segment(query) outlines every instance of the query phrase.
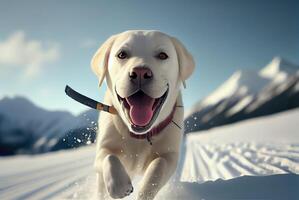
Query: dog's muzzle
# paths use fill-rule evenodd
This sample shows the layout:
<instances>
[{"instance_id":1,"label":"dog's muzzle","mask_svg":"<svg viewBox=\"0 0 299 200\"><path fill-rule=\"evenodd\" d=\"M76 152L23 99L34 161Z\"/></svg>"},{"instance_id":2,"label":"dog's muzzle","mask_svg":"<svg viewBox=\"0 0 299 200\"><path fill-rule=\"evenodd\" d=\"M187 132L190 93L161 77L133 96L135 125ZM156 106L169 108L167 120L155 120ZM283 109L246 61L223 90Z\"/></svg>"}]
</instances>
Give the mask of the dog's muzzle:
<instances>
[{"instance_id":1,"label":"dog's muzzle","mask_svg":"<svg viewBox=\"0 0 299 200\"><path fill-rule=\"evenodd\" d=\"M148 95L145 93L140 89L136 92L128 97L124 98L121 97L117 94L118 99L120 103L125 116L130 123L131 127L132 130L137 134L143 134L144 132L149 130L157 118L162 107L167 98L169 89L169 87L167 83L167 88L163 95L161 97L157 98L153 98Z\"/></svg>"}]
</instances>

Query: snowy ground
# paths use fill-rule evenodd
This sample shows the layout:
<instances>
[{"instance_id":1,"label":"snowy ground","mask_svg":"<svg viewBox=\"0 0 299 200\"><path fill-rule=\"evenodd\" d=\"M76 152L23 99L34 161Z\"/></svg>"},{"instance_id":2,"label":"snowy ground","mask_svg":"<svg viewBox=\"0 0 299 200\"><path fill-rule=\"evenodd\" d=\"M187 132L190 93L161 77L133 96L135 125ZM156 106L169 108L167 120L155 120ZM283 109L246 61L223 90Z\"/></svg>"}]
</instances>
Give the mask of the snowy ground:
<instances>
[{"instance_id":1,"label":"snowy ground","mask_svg":"<svg viewBox=\"0 0 299 200\"><path fill-rule=\"evenodd\" d=\"M93 175L92 164L94 157L94 146L84 147L77 150L64 151L34 156L20 156L1 158L0 163L0 199L52 199L69 199L73 198L80 187L77 185L85 184L87 183L89 175Z\"/></svg>"},{"instance_id":2,"label":"snowy ground","mask_svg":"<svg viewBox=\"0 0 299 200\"><path fill-rule=\"evenodd\" d=\"M199 199L212 200L217 199L221 200L226 199L299 199L299 172L299 133L298 129L299 109L266 117L254 119L201 132L189 134L186 138L184 147L182 148L183 156L178 169L178 175L180 182L174 179L161 191L156 199ZM94 199L95 183L95 174L92 168L94 153L94 145L74 150L64 151L34 156L17 156L0 158L0 199ZM128 199L136 199L134 194Z\"/></svg>"},{"instance_id":3,"label":"snowy ground","mask_svg":"<svg viewBox=\"0 0 299 200\"><path fill-rule=\"evenodd\" d=\"M279 173L299 173L299 109L266 117L257 118L226 126L215 128L210 130L193 133L188 134L185 144L185 148L186 154L181 176L181 181L190 181L203 182L220 178L225 179L229 179L245 175L267 175Z\"/></svg>"}]
</instances>

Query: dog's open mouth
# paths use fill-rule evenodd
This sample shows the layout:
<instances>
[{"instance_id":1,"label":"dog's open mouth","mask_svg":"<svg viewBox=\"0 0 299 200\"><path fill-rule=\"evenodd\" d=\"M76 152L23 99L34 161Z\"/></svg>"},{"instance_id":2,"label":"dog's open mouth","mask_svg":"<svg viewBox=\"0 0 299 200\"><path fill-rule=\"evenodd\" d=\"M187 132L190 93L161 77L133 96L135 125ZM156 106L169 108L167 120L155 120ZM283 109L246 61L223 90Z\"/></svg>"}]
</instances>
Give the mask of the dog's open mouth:
<instances>
[{"instance_id":1,"label":"dog's open mouth","mask_svg":"<svg viewBox=\"0 0 299 200\"><path fill-rule=\"evenodd\" d=\"M131 124L131 128L135 131L133 132L141 133L147 131L151 126L154 122L158 115L167 97L168 93L168 87L166 91L161 97L157 98L153 98L149 96L142 91L140 90L128 97L124 98L120 97L117 93L118 99L127 118L130 122Z\"/></svg>"}]
</instances>

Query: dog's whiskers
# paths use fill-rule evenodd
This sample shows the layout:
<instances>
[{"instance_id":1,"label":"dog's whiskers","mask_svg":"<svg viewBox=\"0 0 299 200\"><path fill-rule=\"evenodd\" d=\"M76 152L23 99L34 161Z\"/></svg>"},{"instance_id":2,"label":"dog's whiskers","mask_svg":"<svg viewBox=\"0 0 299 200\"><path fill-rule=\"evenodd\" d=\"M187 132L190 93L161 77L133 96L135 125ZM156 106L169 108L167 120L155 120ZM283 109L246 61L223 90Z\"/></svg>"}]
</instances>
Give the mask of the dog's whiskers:
<instances>
[{"instance_id":1,"label":"dog's whiskers","mask_svg":"<svg viewBox=\"0 0 299 200\"><path fill-rule=\"evenodd\" d=\"M152 144L152 142L149 134L147 134L147 141L148 141L151 146Z\"/></svg>"},{"instance_id":2,"label":"dog's whiskers","mask_svg":"<svg viewBox=\"0 0 299 200\"><path fill-rule=\"evenodd\" d=\"M173 123L180 129L182 129L177 123L172 120Z\"/></svg>"}]
</instances>

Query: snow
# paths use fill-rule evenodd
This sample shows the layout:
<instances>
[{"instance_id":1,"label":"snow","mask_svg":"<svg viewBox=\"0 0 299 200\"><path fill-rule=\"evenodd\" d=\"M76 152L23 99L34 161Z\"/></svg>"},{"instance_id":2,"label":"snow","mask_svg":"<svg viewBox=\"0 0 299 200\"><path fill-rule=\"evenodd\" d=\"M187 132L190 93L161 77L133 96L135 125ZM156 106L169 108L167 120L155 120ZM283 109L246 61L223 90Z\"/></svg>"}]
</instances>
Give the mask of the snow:
<instances>
[{"instance_id":1,"label":"snow","mask_svg":"<svg viewBox=\"0 0 299 200\"><path fill-rule=\"evenodd\" d=\"M57 199L64 198L75 193L75 185L83 181L86 182L86 178L92 171L92 166L95 152L93 146L80 148L80 150L64 151L44 154L36 156L21 156L5 157L0 159L0 166L1 170L0 175L0 199L46 199L51 197Z\"/></svg>"},{"instance_id":2,"label":"snow","mask_svg":"<svg viewBox=\"0 0 299 200\"><path fill-rule=\"evenodd\" d=\"M224 144L235 142L245 142L268 143L287 143L287 144L292 142L299 143L299 128L298 130L299 109L295 109L264 117L254 118L237 123L229 125L218 127L208 130L197 132L189 133L187 136L187 142L189 141L206 144L209 143Z\"/></svg>"},{"instance_id":3,"label":"snow","mask_svg":"<svg viewBox=\"0 0 299 200\"><path fill-rule=\"evenodd\" d=\"M265 117L256 118L225 126L204 131L196 132L186 135L182 148L182 155L177 172L165 187L161 190L156 198L157 200L202 199L210 200L219 199L299 199L299 175L299 138L298 129L299 109L293 110ZM95 199L96 184L95 179L95 173L93 169L93 162L95 154L95 146L91 145L74 150L61 151L33 156L0 157L0 199ZM136 199L139 178L133 181L135 193L124 199Z\"/></svg>"},{"instance_id":4,"label":"snow","mask_svg":"<svg viewBox=\"0 0 299 200\"><path fill-rule=\"evenodd\" d=\"M299 68L293 64L279 57L275 57L267 66L260 70L259 75L265 78L271 79L277 81L282 81L290 74L292 74L296 72Z\"/></svg>"},{"instance_id":5,"label":"snow","mask_svg":"<svg viewBox=\"0 0 299 200\"><path fill-rule=\"evenodd\" d=\"M251 95L247 95L249 96L246 96L243 98L235 105L229 110L228 111L226 115L229 116L231 116L237 113L243 109L251 103L253 99L253 96Z\"/></svg>"}]
</instances>

